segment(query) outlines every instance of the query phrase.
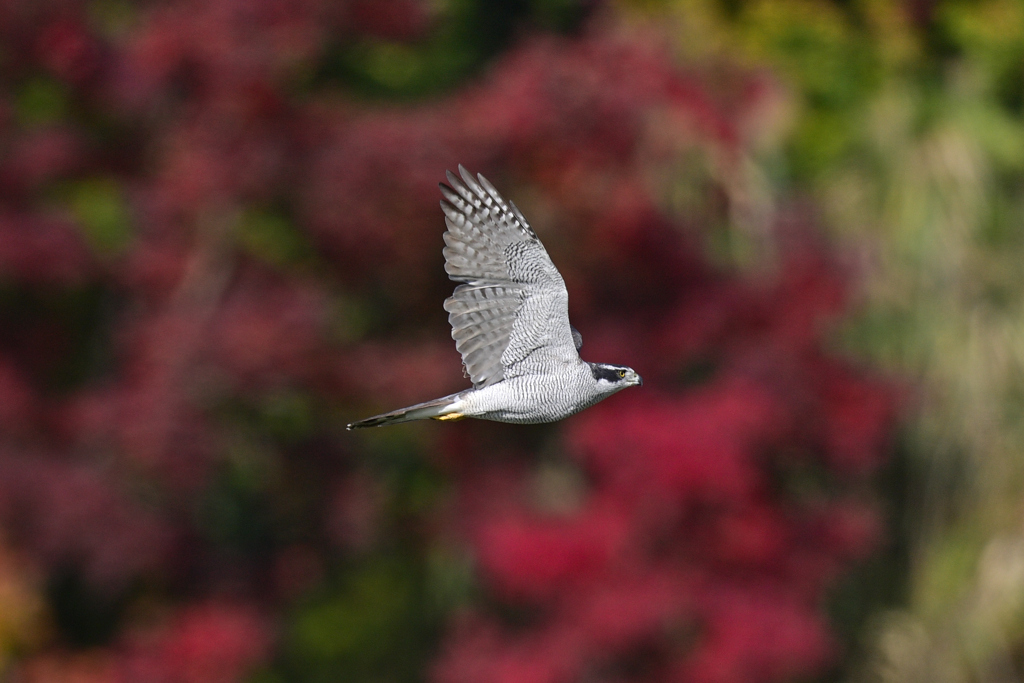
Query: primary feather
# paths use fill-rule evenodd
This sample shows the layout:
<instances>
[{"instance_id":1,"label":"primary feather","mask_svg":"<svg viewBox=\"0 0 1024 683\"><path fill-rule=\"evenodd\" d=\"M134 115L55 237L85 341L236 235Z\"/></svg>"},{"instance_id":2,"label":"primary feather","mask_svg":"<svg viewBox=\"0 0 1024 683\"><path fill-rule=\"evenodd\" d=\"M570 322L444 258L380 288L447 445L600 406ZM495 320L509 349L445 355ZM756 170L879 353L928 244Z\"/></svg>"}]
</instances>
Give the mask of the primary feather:
<instances>
[{"instance_id":1,"label":"primary feather","mask_svg":"<svg viewBox=\"0 0 1024 683\"><path fill-rule=\"evenodd\" d=\"M536 353L564 360L576 354L576 346L568 319L568 295L564 282L537 236L519 210L505 200L481 174L475 179L460 165L461 179L449 171L447 177L450 187L443 184L441 205L448 229L444 236L445 269L451 279L462 283L445 302L456 345L475 388L482 388L517 374L519 365Z\"/></svg>"}]
</instances>

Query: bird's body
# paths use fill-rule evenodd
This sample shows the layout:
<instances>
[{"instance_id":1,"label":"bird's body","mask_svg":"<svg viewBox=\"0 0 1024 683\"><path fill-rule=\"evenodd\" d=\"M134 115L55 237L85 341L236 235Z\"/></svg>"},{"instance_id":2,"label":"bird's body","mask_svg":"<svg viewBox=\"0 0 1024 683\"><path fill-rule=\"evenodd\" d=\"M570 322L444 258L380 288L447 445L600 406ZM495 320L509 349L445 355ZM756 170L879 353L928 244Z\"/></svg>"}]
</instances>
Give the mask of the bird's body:
<instances>
[{"instance_id":1,"label":"bird's body","mask_svg":"<svg viewBox=\"0 0 1024 683\"><path fill-rule=\"evenodd\" d=\"M568 295L563 280L537 236L514 204L507 202L481 175L474 178L460 166L462 180L448 172L449 187L442 184L442 209L446 215L445 268L451 279L462 282L445 302L456 345L475 387L449 396L352 423L349 429L424 419L452 420L470 417L520 424L552 422L573 414L626 387L643 383L638 374L630 368L582 361L578 352L583 340L568 320Z\"/></svg>"},{"instance_id":2,"label":"bird's body","mask_svg":"<svg viewBox=\"0 0 1024 683\"><path fill-rule=\"evenodd\" d=\"M579 360L547 374L515 377L479 390L471 390L452 406L452 410L476 417L503 422L522 424L556 421L574 414L596 403L608 394L597 390L590 366L586 362Z\"/></svg>"}]
</instances>

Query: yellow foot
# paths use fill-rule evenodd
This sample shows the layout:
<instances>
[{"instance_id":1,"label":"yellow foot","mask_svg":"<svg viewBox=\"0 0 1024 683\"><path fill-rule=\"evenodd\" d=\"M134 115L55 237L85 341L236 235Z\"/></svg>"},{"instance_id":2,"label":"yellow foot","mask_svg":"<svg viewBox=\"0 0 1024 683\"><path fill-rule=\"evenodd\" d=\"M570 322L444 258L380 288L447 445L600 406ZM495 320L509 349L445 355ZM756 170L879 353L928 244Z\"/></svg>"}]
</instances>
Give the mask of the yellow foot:
<instances>
[{"instance_id":1,"label":"yellow foot","mask_svg":"<svg viewBox=\"0 0 1024 683\"><path fill-rule=\"evenodd\" d=\"M465 418L466 415L459 413L451 413L439 416L438 416L431 419L442 421L457 421Z\"/></svg>"}]
</instances>

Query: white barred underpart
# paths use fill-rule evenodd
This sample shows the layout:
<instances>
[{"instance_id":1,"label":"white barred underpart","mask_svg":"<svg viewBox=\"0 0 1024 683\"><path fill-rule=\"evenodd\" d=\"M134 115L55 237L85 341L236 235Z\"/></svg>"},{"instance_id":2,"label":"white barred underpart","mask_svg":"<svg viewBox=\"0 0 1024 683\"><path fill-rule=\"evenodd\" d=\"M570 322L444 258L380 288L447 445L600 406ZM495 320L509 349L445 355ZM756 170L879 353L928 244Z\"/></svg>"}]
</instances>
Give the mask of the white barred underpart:
<instances>
[{"instance_id":1,"label":"white barred underpart","mask_svg":"<svg viewBox=\"0 0 1024 683\"><path fill-rule=\"evenodd\" d=\"M549 422L571 415L628 386L639 383L639 377L626 367L629 374L622 382L597 381L590 365L578 357L583 338L568 322L568 294L563 280L529 223L514 204L505 200L481 174L474 178L460 165L461 179L448 171L449 186L441 184L441 207L445 215L445 269L451 279L461 283L444 303L457 347L474 389L364 420L349 426L359 427L429 418L442 419L464 416L519 423Z\"/></svg>"}]
</instances>

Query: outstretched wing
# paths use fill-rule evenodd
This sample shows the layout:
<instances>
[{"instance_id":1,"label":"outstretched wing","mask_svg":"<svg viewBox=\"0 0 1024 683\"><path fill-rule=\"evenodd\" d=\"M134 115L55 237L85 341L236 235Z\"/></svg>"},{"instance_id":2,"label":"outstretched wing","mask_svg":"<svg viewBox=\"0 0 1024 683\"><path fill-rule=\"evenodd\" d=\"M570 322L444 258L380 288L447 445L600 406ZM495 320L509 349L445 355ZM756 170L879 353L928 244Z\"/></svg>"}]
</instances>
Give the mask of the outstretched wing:
<instances>
[{"instance_id":1,"label":"outstretched wing","mask_svg":"<svg viewBox=\"0 0 1024 683\"><path fill-rule=\"evenodd\" d=\"M568 296L564 282L537 236L516 206L506 201L481 174L475 179L460 165L461 180L449 171L447 177L451 187L440 185L444 198L440 205L446 216L445 249L445 269L452 280L462 282L445 302L457 347L475 387L482 388L505 378L527 373L550 362L570 362L579 356L568 318Z\"/></svg>"}]
</instances>

